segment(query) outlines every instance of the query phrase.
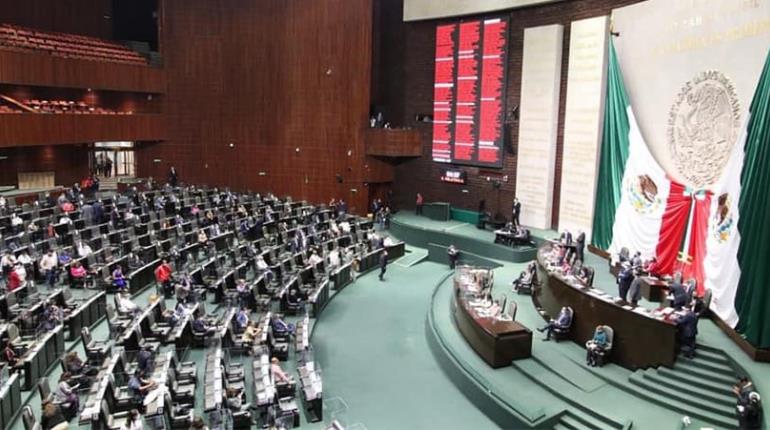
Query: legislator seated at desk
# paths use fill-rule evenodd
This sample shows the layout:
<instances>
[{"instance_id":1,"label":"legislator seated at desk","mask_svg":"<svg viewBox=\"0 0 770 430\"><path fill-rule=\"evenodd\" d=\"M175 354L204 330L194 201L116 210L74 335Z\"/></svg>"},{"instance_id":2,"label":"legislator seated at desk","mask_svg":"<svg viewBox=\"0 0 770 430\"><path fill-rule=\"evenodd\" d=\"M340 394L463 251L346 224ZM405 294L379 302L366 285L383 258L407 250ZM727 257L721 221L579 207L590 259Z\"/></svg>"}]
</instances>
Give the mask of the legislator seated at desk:
<instances>
[{"instance_id":1,"label":"legislator seated at desk","mask_svg":"<svg viewBox=\"0 0 770 430\"><path fill-rule=\"evenodd\" d=\"M614 336L610 360L630 369L653 367L662 365L673 366L676 356L676 342L677 332L676 325L668 319L669 312L659 309L633 308L601 290L588 286L568 271L563 271L562 266L557 264L560 255L557 245L547 244L540 248L537 261L541 284L533 294L533 301L550 316L557 315L562 307L571 306L579 317L575 318L569 335L572 340L581 345L593 338L594 331L599 325L612 327Z\"/></svg>"},{"instance_id":2,"label":"legislator seated at desk","mask_svg":"<svg viewBox=\"0 0 770 430\"><path fill-rule=\"evenodd\" d=\"M500 243L509 246L518 245L516 246L527 245L531 245L531 235L529 230L523 227L514 225L513 223L509 222L501 229L495 231L495 243Z\"/></svg>"}]
</instances>

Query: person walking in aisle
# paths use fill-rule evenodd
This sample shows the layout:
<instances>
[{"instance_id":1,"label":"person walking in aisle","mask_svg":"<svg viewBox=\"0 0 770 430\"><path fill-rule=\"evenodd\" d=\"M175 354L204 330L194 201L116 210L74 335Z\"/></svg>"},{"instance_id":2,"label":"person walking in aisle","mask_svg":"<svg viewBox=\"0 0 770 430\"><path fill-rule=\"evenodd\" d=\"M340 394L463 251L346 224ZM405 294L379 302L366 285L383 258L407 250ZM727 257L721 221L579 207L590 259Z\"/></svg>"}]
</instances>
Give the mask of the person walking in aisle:
<instances>
[{"instance_id":1,"label":"person walking in aisle","mask_svg":"<svg viewBox=\"0 0 770 430\"><path fill-rule=\"evenodd\" d=\"M380 281L384 281L384 274L385 274L388 262L388 253L384 248L380 254L379 260L380 272L379 277Z\"/></svg>"}]
</instances>

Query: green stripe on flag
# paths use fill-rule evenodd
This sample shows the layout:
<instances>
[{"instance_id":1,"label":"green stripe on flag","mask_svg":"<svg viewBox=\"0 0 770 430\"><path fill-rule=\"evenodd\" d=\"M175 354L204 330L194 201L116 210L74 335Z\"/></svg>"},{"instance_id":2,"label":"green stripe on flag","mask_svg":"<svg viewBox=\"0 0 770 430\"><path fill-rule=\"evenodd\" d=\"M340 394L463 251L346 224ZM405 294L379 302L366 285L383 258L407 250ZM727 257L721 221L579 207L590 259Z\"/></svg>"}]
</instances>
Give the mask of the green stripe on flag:
<instances>
[{"instance_id":1,"label":"green stripe on flag","mask_svg":"<svg viewBox=\"0 0 770 430\"><path fill-rule=\"evenodd\" d=\"M741 175L741 194L739 202L739 216L738 227L741 237L738 253L738 260L741 270L741 275L735 301L735 307L739 317L738 331L751 343L760 348L770 348L770 247L770 53L766 60L750 109L751 114L747 130L744 165Z\"/></svg>"},{"instance_id":2,"label":"green stripe on flag","mask_svg":"<svg viewBox=\"0 0 770 430\"><path fill-rule=\"evenodd\" d=\"M627 115L627 109L629 103L622 75L612 39L610 40L606 97L603 132L600 160L591 243L602 249L607 249L612 241L614 220L616 211L621 199L622 183L626 163L629 153L629 123Z\"/></svg>"}]
</instances>

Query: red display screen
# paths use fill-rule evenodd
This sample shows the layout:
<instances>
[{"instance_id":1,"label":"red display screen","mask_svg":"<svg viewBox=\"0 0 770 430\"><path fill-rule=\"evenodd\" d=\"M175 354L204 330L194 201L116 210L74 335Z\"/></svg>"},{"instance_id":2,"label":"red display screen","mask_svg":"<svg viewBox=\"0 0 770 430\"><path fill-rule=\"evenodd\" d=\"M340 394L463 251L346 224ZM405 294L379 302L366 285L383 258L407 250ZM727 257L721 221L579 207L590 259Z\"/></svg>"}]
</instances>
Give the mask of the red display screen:
<instances>
[{"instance_id":1,"label":"red display screen","mask_svg":"<svg viewBox=\"0 0 770 430\"><path fill-rule=\"evenodd\" d=\"M432 156L434 161L490 167L502 167L504 106L507 53L507 21L504 17L436 26L436 35Z\"/></svg>"}]
</instances>

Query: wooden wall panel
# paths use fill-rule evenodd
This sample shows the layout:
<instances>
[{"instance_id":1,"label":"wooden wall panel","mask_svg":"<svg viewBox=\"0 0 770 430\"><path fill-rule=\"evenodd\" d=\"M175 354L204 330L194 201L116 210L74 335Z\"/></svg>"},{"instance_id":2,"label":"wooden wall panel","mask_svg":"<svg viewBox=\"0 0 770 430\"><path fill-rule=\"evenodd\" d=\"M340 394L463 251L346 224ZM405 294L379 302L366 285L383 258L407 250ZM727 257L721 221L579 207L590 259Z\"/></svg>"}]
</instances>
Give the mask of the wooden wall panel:
<instances>
[{"instance_id":1,"label":"wooden wall panel","mask_svg":"<svg viewBox=\"0 0 770 430\"><path fill-rule=\"evenodd\" d=\"M372 0L273 0L256 2L239 0L168 0L163 3L162 40L168 85L165 101L170 136L167 142L142 147L138 151L138 174L165 178L168 167L175 165L185 181L273 192L316 201L328 201L331 197L348 199L351 209L366 210L363 130L367 123L369 107ZM342 184L335 180L336 174L343 176Z\"/></svg>"},{"instance_id":2,"label":"wooden wall panel","mask_svg":"<svg viewBox=\"0 0 770 430\"><path fill-rule=\"evenodd\" d=\"M516 174L518 131L518 122L514 121L506 133L507 141L503 168L498 170L461 167L468 172L467 193L460 193L457 185L445 184L440 181L441 172L449 166L431 162L430 145L432 133L430 125L415 122L415 114L432 114L435 37L435 25L442 20L406 23L401 20L402 0L374 0L381 3L375 10L382 12L374 18L383 32L376 35L379 40L375 45L382 47L374 55L381 57L374 62L382 65L378 72L379 82L374 85L373 104L382 107L386 120L397 126L411 126L421 131L423 139L423 157L397 165L394 186L394 198L398 207L413 207L415 191L422 191L428 201L448 201L457 206L475 210L480 200L486 200L488 210L509 216L516 187ZM507 14L510 20L509 47L506 103L509 111L520 104L524 28L554 24L565 25L562 61L560 94L566 94L567 67L569 55L569 23L575 20L608 14L610 10L641 0L574 0L551 5L535 6L492 14L496 16ZM560 101L559 123L557 127L557 150L553 197L554 201L552 225L558 225L563 137L564 97ZM503 182L500 191L495 190L486 176L509 177L509 182Z\"/></svg>"},{"instance_id":3,"label":"wooden wall panel","mask_svg":"<svg viewBox=\"0 0 770 430\"><path fill-rule=\"evenodd\" d=\"M113 140L141 141L146 140L160 140L166 137L164 115L86 115L64 114L2 114L0 118L0 147L31 145L64 144Z\"/></svg>"},{"instance_id":4,"label":"wooden wall panel","mask_svg":"<svg viewBox=\"0 0 770 430\"><path fill-rule=\"evenodd\" d=\"M112 0L10 0L0 0L0 23L7 23L50 31L79 34L103 38L110 38L112 34L112 22L110 18L112 11Z\"/></svg>"},{"instance_id":5,"label":"wooden wall panel","mask_svg":"<svg viewBox=\"0 0 770 430\"><path fill-rule=\"evenodd\" d=\"M17 185L17 172L55 171L55 184L69 186L85 177L88 173L88 149L86 144L78 144L76 145L48 145L44 146L4 148L0 149L0 173L0 185Z\"/></svg>"},{"instance_id":6,"label":"wooden wall panel","mask_svg":"<svg viewBox=\"0 0 770 430\"><path fill-rule=\"evenodd\" d=\"M85 88L152 93L163 93L165 89L165 77L162 69L148 66L142 66L55 57L47 54L15 51L0 49L0 83L9 84L78 88Z\"/></svg>"}]
</instances>

